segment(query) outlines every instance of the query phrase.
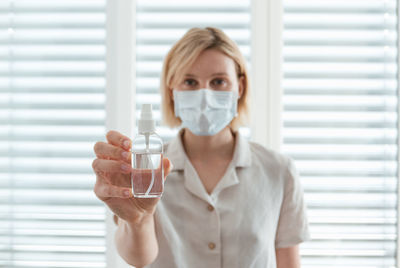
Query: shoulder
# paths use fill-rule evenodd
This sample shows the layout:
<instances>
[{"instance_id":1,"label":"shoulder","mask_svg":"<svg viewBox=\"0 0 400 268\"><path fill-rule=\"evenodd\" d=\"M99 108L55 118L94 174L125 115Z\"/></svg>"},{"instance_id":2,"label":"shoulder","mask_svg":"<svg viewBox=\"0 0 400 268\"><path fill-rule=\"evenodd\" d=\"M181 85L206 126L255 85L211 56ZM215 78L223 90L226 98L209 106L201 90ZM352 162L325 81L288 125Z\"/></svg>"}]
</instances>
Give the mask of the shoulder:
<instances>
[{"instance_id":1,"label":"shoulder","mask_svg":"<svg viewBox=\"0 0 400 268\"><path fill-rule=\"evenodd\" d=\"M168 141L164 143L163 146L163 151L166 152L168 151L168 148L171 142L172 141Z\"/></svg>"},{"instance_id":2,"label":"shoulder","mask_svg":"<svg viewBox=\"0 0 400 268\"><path fill-rule=\"evenodd\" d=\"M173 170L176 170L183 169L185 160L185 154L180 140L179 135L178 135L163 144L163 153L165 157L166 157L172 162L173 166Z\"/></svg>"},{"instance_id":3,"label":"shoulder","mask_svg":"<svg viewBox=\"0 0 400 268\"><path fill-rule=\"evenodd\" d=\"M294 159L286 154L282 153L276 151L254 142L249 142L252 154L254 161L252 167L258 170L262 170L273 178L278 179L273 181L279 181L284 190L285 196L289 196L289 198L299 199L302 194L303 190L300 179L300 175L296 167Z\"/></svg>"},{"instance_id":4,"label":"shoulder","mask_svg":"<svg viewBox=\"0 0 400 268\"><path fill-rule=\"evenodd\" d=\"M293 158L286 154L277 151L267 147L255 142L249 141L249 146L251 154L252 160L252 168L258 173L265 174L269 177L281 182L286 187L295 184L297 179L298 175Z\"/></svg>"},{"instance_id":5,"label":"shoulder","mask_svg":"<svg viewBox=\"0 0 400 268\"><path fill-rule=\"evenodd\" d=\"M179 138L180 137L176 136L172 138L163 143L163 149L164 153L170 153L170 154L180 149L180 143Z\"/></svg>"},{"instance_id":6,"label":"shoulder","mask_svg":"<svg viewBox=\"0 0 400 268\"><path fill-rule=\"evenodd\" d=\"M181 128L176 134L165 141L163 145L163 149L164 153L171 154L175 153L178 151L182 150L181 140L182 130Z\"/></svg>"},{"instance_id":7,"label":"shoulder","mask_svg":"<svg viewBox=\"0 0 400 268\"><path fill-rule=\"evenodd\" d=\"M253 159L256 165L258 163L268 167L283 169L287 169L288 167L291 163L293 161L292 158L285 154L272 149L262 145L256 142L250 141L248 141L252 159Z\"/></svg>"}]
</instances>

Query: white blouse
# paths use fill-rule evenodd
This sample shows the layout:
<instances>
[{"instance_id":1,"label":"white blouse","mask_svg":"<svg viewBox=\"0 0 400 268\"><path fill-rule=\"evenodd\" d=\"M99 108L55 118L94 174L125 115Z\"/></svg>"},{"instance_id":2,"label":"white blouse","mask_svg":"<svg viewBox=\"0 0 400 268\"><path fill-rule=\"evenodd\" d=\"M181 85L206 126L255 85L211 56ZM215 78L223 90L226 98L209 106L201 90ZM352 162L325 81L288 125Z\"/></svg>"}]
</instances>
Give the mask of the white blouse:
<instances>
[{"instance_id":1,"label":"white blouse","mask_svg":"<svg viewBox=\"0 0 400 268\"><path fill-rule=\"evenodd\" d=\"M293 246L310 239L305 204L303 200L303 191L292 159L286 156L249 141L236 132L234 155L225 173L212 192L208 194L193 166L185 153L181 138L182 129L175 139L165 145L164 156L169 158L173 165L173 169L166 179L164 191L155 211L155 228L159 249L157 259L145 268L235 268L276 268L275 249Z\"/></svg>"}]
</instances>

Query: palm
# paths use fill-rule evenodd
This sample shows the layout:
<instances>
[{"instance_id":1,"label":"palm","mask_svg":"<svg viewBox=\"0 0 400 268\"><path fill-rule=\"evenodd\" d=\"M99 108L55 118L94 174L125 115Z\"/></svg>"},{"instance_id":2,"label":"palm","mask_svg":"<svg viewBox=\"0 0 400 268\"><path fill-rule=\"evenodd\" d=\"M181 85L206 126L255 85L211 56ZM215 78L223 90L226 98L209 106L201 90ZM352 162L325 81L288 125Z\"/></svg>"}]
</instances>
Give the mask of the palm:
<instances>
[{"instance_id":1,"label":"palm","mask_svg":"<svg viewBox=\"0 0 400 268\"><path fill-rule=\"evenodd\" d=\"M152 214L155 210L155 206L160 198L137 198L133 197L127 199L115 197L109 197L103 200L116 215L119 215L119 217L127 221L132 221L138 216L142 215L144 212ZM115 173L110 176L106 176L106 180L108 184L112 184L116 186L123 187L131 187L131 175L129 174Z\"/></svg>"}]
</instances>

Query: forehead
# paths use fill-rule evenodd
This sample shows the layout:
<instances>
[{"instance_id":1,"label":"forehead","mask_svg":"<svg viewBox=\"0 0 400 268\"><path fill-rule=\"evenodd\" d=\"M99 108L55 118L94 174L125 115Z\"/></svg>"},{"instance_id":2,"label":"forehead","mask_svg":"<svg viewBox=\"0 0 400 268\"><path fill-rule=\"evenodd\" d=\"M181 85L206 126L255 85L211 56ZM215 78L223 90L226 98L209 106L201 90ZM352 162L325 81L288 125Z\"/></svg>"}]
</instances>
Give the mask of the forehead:
<instances>
[{"instance_id":1,"label":"forehead","mask_svg":"<svg viewBox=\"0 0 400 268\"><path fill-rule=\"evenodd\" d=\"M224 72L230 75L235 75L236 70L235 69L235 62L230 57L223 53L217 50L213 49L208 49L202 52L201 52L192 65L184 71L184 75L189 74L197 75L202 76L211 75L215 73L220 73Z\"/></svg>"}]
</instances>

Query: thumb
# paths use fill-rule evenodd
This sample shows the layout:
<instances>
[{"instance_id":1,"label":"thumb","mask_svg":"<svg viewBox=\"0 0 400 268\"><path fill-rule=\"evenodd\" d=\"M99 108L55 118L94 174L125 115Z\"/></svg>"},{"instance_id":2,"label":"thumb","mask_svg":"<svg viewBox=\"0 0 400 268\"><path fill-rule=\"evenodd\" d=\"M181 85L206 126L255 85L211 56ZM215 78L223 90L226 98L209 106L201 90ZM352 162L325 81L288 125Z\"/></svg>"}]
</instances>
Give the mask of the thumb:
<instances>
[{"instance_id":1,"label":"thumb","mask_svg":"<svg viewBox=\"0 0 400 268\"><path fill-rule=\"evenodd\" d=\"M171 171L173 167L173 165L171 161L167 158L164 158L163 160L164 176L164 180L165 180L167 176Z\"/></svg>"}]
</instances>

